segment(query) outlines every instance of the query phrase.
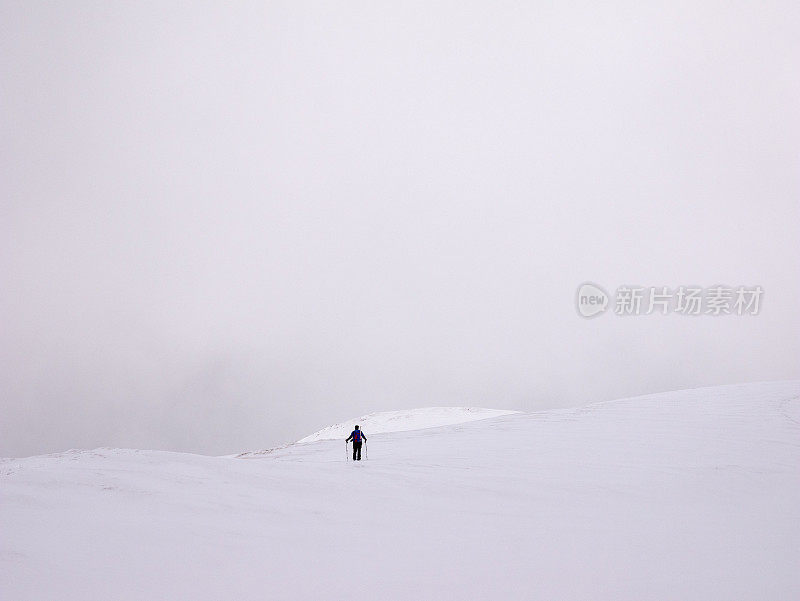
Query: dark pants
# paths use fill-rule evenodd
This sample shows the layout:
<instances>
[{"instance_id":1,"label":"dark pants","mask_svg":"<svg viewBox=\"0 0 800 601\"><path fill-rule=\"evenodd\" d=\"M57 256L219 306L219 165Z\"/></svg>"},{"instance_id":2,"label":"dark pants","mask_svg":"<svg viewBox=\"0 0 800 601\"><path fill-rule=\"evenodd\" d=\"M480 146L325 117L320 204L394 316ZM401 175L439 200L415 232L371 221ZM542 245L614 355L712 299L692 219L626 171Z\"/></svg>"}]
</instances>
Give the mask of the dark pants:
<instances>
[{"instance_id":1,"label":"dark pants","mask_svg":"<svg viewBox=\"0 0 800 601\"><path fill-rule=\"evenodd\" d=\"M353 446L353 461L361 460L361 450L362 444L360 443L355 443L354 441Z\"/></svg>"}]
</instances>

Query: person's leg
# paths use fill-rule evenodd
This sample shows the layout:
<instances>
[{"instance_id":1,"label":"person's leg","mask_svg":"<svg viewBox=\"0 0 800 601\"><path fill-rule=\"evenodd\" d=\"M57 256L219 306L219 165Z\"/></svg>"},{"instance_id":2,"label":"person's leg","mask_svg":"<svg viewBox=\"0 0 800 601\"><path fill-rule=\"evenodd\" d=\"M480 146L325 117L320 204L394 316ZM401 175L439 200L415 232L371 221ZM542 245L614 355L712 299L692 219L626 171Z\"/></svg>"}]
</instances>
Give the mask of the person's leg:
<instances>
[{"instance_id":1,"label":"person's leg","mask_svg":"<svg viewBox=\"0 0 800 601\"><path fill-rule=\"evenodd\" d=\"M357 460L361 461L361 446L360 443L357 447Z\"/></svg>"},{"instance_id":2,"label":"person's leg","mask_svg":"<svg viewBox=\"0 0 800 601\"><path fill-rule=\"evenodd\" d=\"M354 442L353 447L353 461L356 461L357 459L357 453L358 447Z\"/></svg>"}]
</instances>

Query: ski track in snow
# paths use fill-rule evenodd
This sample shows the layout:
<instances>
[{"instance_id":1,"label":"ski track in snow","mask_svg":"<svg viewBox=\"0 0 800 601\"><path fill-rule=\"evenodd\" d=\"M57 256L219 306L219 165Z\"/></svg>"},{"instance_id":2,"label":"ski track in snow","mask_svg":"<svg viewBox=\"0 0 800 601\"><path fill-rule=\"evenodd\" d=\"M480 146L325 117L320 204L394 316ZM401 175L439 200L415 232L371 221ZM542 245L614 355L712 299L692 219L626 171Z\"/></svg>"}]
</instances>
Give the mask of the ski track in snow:
<instances>
[{"instance_id":1,"label":"ski track in snow","mask_svg":"<svg viewBox=\"0 0 800 601\"><path fill-rule=\"evenodd\" d=\"M0 462L0 598L12 600L175 599L210 600L338 600L357 595L377 600L528 600L657 601L796 600L800 592L800 382L777 382L695 389L606 402L574 409L514 414L427 429L380 433L369 431L369 461L347 462L341 439L295 444L242 458L124 449L81 450Z\"/></svg>"}]
</instances>

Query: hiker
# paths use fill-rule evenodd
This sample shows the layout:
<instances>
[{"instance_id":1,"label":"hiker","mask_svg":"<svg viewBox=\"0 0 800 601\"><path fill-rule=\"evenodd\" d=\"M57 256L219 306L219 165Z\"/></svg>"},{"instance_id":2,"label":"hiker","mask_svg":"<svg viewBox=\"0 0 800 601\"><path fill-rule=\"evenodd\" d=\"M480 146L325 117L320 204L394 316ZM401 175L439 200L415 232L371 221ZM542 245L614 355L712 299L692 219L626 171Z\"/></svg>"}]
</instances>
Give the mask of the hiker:
<instances>
[{"instance_id":1,"label":"hiker","mask_svg":"<svg viewBox=\"0 0 800 601\"><path fill-rule=\"evenodd\" d=\"M354 430L346 440L347 443L352 440L353 444L353 461L361 460L361 453L362 441L366 441L367 437L360 430L358 425L356 425Z\"/></svg>"}]
</instances>

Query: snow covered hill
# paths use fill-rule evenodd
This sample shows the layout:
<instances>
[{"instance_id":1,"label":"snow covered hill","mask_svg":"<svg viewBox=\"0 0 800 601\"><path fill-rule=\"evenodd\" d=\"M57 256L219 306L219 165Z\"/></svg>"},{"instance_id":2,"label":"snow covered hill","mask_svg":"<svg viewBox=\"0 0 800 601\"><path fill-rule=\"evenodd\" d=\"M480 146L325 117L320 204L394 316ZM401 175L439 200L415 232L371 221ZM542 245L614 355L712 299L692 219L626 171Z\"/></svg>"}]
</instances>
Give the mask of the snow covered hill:
<instances>
[{"instance_id":1,"label":"snow covered hill","mask_svg":"<svg viewBox=\"0 0 800 601\"><path fill-rule=\"evenodd\" d=\"M0 598L18 601L49 599L70 600L336 600L358 596L378 601L507 599L679 601L792 600L800 598L800 381L717 387L660 394L566 410L509 415L427 429L372 434L369 461L347 462L340 440L321 440L239 458L102 448L0 462Z\"/></svg>"},{"instance_id":2,"label":"snow covered hill","mask_svg":"<svg viewBox=\"0 0 800 601\"><path fill-rule=\"evenodd\" d=\"M515 413L514 411L468 407L429 407L416 409L373 413L338 424L327 427L298 441L302 443L322 440L343 439L347 437L353 429L354 425L358 424L367 435L390 432L397 432L415 430L480 420Z\"/></svg>"}]
</instances>

